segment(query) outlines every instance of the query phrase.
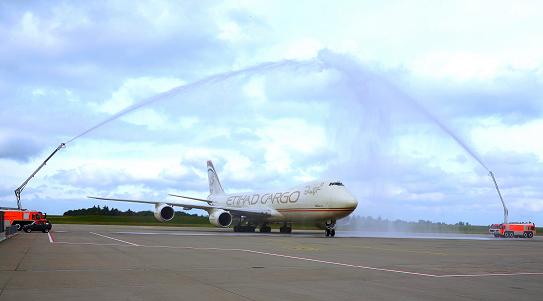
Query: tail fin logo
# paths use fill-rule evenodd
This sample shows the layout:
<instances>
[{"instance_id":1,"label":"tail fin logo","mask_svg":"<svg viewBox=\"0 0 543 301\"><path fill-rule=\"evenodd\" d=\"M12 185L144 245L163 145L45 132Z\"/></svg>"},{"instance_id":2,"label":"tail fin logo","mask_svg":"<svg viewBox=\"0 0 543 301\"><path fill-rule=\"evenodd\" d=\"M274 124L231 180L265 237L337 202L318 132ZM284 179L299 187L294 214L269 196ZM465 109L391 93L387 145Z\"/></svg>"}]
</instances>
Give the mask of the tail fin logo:
<instances>
[{"instance_id":1,"label":"tail fin logo","mask_svg":"<svg viewBox=\"0 0 543 301\"><path fill-rule=\"evenodd\" d=\"M209 187L210 193L211 195L218 194L223 194L224 192L214 167L211 161L207 161L208 173Z\"/></svg>"}]
</instances>

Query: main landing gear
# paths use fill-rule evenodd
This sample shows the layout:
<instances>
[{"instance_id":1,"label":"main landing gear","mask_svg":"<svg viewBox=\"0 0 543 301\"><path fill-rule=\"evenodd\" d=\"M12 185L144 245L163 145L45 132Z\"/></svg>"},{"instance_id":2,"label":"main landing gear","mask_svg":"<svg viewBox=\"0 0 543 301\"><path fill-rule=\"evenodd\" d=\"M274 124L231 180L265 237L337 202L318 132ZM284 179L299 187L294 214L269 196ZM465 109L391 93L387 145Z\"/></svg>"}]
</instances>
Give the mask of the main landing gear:
<instances>
[{"instance_id":1,"label":"main landing gear","mask_svg":"<svg viewBox=\"0 0 543 301\"><path fill-rule=\"evenodd\" d=\"M335 220L330 220L325 223L325 233L326 237L334 237L335 235L335 228L336 224Z\"/></svg>"},{"instance_id":2,"label":"main landing gear","mask_svg":"<svg viewBox=\"0 0 543 301\"><path fill-rule=\"evenodd\" d=\"M241 217L239 221L236 223L238 224L233 227L234 232L249 232L254 233L256 228L256 226L249 221L244 217Z\"/></svg>"},{"instance_id":3,"label":"main landing gear","mask_svg":"<svg viewBox=\"0 0 543 301\"><path fill-rule=\"evenodd\" d=\"M255 232L256 227L250 224L243 225L239 224L233 227L234 232Z\"/></svg>"},{"instance_id":4,"label":"main landing gear","mask_svg":"<svg viewBox=\"0 0 543 301\"><path fill-rule=\"evenodd\" d=\"M280 228L280 233L289 234L292 232L292 228L289 224L288 226L286 223L281 227Z\"/></svg>"},{"instance_id":5,"label":"main landing gear","mask_svg":"<svg viewBox=\"0 0 543 301\"><path fill-rule=\"evenodd\" d=\"M265 224L261 226L260 229L260 233L271 233L271 227Z\"/></svg>"}]
</instances>

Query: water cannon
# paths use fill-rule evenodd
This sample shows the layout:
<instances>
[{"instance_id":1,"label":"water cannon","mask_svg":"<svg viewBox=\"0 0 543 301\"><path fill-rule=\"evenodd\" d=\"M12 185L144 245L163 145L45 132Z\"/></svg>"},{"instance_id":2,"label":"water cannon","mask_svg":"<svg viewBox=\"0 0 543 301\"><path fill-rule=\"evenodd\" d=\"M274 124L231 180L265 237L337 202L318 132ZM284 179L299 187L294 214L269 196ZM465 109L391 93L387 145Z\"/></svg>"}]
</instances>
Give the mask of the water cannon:
<instances>
[{"instance_id":1,"label":"water cannon","mask_svg":"<svg viewBox=\"0 0 543 301\"><path fill-rule=\"evenodd\" d=\"M498 185L493 172L489 170L489 174L491 177L495 185L495 187L499 196L500 199L503 206L504 216L504 224L507 224L508 222L508 210L504 201Z\"/></svg>"},{"instance_id":2,"label":"water cannon","mask_svg":"<svg viewBox=\"0 0 543 301\"><path fill-rule=\"evenodd\" d=\"M54 155L61 149L66 147L66 143L61 143L42 163L18 188L14 191L16 196L17 204L18 209L21 210L22 209L21 202L21 193L24 189L30 180L39 172Z\"/></svg>"}]
</instances>

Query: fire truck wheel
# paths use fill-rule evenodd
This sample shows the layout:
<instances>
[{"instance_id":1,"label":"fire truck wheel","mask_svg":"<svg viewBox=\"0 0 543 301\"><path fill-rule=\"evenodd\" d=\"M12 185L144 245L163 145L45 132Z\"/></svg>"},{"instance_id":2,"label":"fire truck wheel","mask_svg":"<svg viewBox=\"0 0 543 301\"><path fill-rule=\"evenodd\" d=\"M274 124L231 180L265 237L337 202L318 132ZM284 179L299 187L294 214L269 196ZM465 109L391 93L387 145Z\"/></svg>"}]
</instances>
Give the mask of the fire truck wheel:
<instances>
[{"instance_id":1,"label":"fire truck wheel","mask_svg":"<svg viewBox=\"0 0 543 301\"><path fill-rule=\"evenodd\" d=\"M524 232L523 235L524 238L527 238L528 236L528 232Z\"/></svg>"},{"instance_id":2,"label":"fire truck wheel","mask_svg":"<svg viewBox=\"0 0 543 301\"><path fill-rule=\"evenodd\" d=\"M533 236L533 232L528 232L528 238L532 238Z\"/></svg>"},{"instance_id":3,"label":"fire truck wheel","mask_svg":"<svg viewBox=\"0 0 543 301\"><path fill-rule=\"evenodd\" d=\"M21 224L16 224L17 230L20 231L22 230L22 228Z\"/></svg>"},{"instance_id":4,"label":"fire truck wheel","mask_svg":"<svg viewBox=\"0 0 543 301\"><path fill-rule=\"evenodd\" d=\"M41 232L46 233L50 232L48 231L50 230L46 228Z\"/></svg>"},{"instance_id":5,"label":"fire truck wheel","mask_svg":"<svg viewBox=\"0 0 543 301\"><path fill-rule=\"evenodd\" d=\"M28 228L24 230L25 232L30 233L32 230L29 228Z\"/></svg>"},{"instance_id":6,"label":"fire truck wheel","mask_svg":"<svg viewBox=\"0 0 543 301\"><path fill-rule=\"evenodd\" d=\"M510 232L506 232L505 235L506 238L511 238L512 236Z\"/></svg>"}]
</instances>

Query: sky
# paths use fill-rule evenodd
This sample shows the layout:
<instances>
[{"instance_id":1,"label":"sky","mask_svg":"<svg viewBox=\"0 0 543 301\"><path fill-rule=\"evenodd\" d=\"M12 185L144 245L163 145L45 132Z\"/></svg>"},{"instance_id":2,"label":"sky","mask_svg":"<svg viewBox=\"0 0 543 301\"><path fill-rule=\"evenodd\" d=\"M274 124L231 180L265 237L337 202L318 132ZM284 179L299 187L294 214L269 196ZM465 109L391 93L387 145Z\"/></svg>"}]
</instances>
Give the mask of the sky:
<instances>
[{"instance_id":1,"label":"sky","mask_svg":"<svg viewBox=\"0 0 543 301\"><path fill-rule=\"evenodd\" d=\"M28 185L22 194L23 206L52 214L97 205L136 210L153 210L149 205L102 202L86 199L88 195L166 201L168 192L204 197L208 195L206 160L213 160L226 192L283 188L318 179L341 180L359 201L356 215L413 221L424 220L452 223L460 221L483 225L502 221L502 207L485 165L495 173L509 210L510 220L543 223L543 25L541 1L140 1L0 1L0 206L16 206L13 190L58 146L127 107L149 100L154 101L68 143Z\"/></svg>"}]
</instances>

